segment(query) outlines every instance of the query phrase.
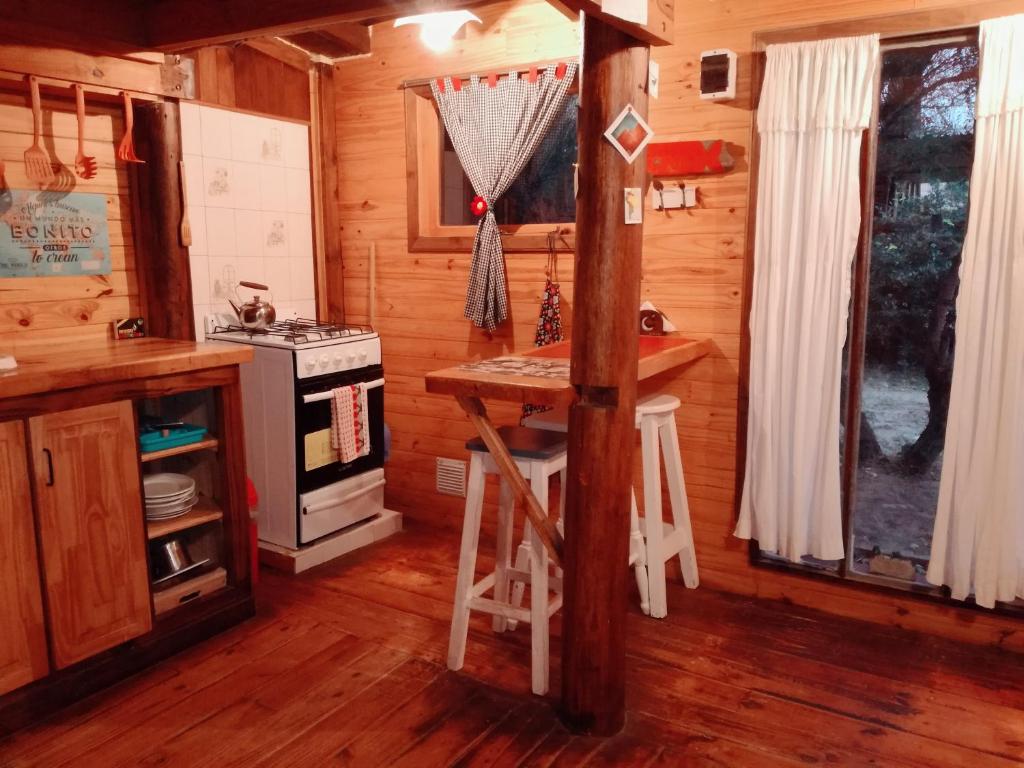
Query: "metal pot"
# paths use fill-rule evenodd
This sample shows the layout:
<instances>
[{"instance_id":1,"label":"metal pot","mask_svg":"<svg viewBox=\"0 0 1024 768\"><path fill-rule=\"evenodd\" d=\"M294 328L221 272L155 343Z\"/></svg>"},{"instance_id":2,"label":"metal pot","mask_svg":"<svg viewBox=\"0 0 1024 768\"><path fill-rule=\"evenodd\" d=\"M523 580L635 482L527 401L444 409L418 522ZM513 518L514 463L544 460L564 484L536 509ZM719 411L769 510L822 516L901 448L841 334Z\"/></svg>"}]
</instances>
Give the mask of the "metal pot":
<instances>
[{"instance_id":1,"label":"metal pot","mask_svg":"<svg viewBox=\"0 0 1024 768\"><path fill-rule=\"evenodd\" d=\"M182 540L178 538L173 538L165 541L154 551L154 565L158 574L165 578L183 571L193 565L193 561Z\"/></svg>"},{"instance_id":2,"label":"metal pot","mask_svg":"<svg viewBox=\"0 0 1024 768\"><path fill-rule=\"evenodd\" d=\"M262 330L276 320L276 311L271 302L261 299L260 294L255 294L252 300L239 306L234 301L228 300L237 317L240 324L247 330ZM256 290L269 291L268 286L261 284L246 281L242 281L238 285Z\"/></svg>"}]
</instances>

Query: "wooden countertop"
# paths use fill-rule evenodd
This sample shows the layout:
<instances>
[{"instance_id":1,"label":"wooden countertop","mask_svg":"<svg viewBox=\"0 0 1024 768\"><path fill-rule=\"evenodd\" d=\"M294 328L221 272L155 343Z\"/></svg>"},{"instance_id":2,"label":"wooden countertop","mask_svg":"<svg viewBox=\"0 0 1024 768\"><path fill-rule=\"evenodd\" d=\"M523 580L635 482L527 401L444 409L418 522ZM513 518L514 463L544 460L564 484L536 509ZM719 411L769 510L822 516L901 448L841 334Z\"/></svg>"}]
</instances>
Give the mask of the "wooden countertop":
<instances>
[{"instance_id":1,"label":"wooden countertop","mask_svg":"<svg viewBox=\"0 0 1024 768\"><path fill-rule=\"evenodd\" d=\"M514 354L431 372L426 375L426 388L428 392L555 406L569 404L575 398L568 374L570 341L563 341L546 347L534 348L522 353ZM701 358L710 353L712 347L710 339L698 340L668 335L668 336L639 336L638 380L643 380ZM516 370L519 365L528 367L536 361L547 361L553 368L543 375L530 375ZM506 370L490 370L500 365Z\"/></svg>"},{"instance_id":2,"label":"wooden countertop","mask_svg":"<svg viewBox=\"0 0 1024 768\"><path fill-rule=\"evenodd\" d=\"M143 338L84 345L53 345L20 348L16 354L18 368L9 372L0 372L0 399L22 396L120 381L148 378L239 364L253 360L253 348L244 344L222 343L200 343L153 338Z\"/></svg>"}]
</instances>

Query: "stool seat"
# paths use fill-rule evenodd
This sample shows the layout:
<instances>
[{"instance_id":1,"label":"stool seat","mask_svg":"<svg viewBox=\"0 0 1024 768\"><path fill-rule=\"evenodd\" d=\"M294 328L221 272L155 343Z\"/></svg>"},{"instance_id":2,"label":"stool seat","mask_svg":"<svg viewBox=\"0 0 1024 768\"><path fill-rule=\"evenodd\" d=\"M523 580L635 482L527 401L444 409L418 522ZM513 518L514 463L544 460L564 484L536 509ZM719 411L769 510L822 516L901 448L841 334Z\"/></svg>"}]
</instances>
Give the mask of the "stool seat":
<instances>
[{"instance_id":1,"label":"stool seat","mask_svg":"<svg viewBox=\"0 0 1024 768\"><path fill-rule=\"evenodd\" d=\"M558 433L547 430L513 426L504 426L497 429L502 440L514 458L529 459L550 459L567 450L566 438ZM488 449L481 437L475 437L464 444L467 450L474 452L487 453Z\"/></svg>"},{"instance_id":2,"label":"stool seat","mask_svg":"<svg viewBox=\"0 0 1024 768\"><path fill-rule=\"evenodd\" d=\"M663 414L672 413L681 407L681 402L677 397L665 394L661 394L644 398L637 401L636 408L636 424L639 427L642 416L651 416Z\"/></svg>"}]
</instances>

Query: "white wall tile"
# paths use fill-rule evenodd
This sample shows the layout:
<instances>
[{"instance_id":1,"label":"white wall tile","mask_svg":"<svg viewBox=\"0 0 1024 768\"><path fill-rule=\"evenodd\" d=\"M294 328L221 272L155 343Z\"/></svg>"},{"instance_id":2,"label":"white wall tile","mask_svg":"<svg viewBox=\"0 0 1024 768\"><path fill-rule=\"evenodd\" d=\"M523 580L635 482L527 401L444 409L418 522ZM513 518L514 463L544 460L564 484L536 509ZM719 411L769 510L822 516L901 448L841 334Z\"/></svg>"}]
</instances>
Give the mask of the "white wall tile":
<instances>
[{"instance_id":1,"label":"white wall tile","mask_svg":"<svg viewBox=\"0 0 1024 768\"><path fill-rule=\"evenodd\" d=\"M232 113L230 117L231 125L232 149L232 156L235 160L254 163L261 163L260 150L260 139L258 125L260 118L251 115L239 113Z\"/></svg>"},{"instance_id":2,"label":"white wall tile","mask_svg":"<svg viewBox=\"0 0 1024 768\"><path fill-rule=\"evenodd\" d=\"M286 258L266 258L264 262L264 273L266 282L273 294L275 306L281 303L288 303L291 299L291 270L292 262Z\"/></svg>"},{"instance_id":3,"label":"white wall tile","mask_svg":"<svg viewBox=\"0 0 1024 768\"><path fill-rule=\"evenodd\" d=\"M205 337L205 318L211 311L210 305L206 304L198 304L194 303L193 309L195 326L196 340L203 341Z\"/></svg>"},{"instance_id":4,"label":"white wall tile","mask_svg":"<svg viewBox=\"0 0 1024 768\"><path fill-rule=\"evenodd\" d=\"M293 213L311 213L311 181L309 171L304 169L290 169L285 169L286 179L286 210Z\"/></svg>"},{"instance_id":5,"label":"white wall tile","mask_svg":"<svg viewBox=\"0 0 1024 768\"><path fill-rule=\"evenodd\" d=\"M208 304L210 293L209 258L205 256L192 256L190 259L190 272L193 303Z\"/></svg>"},{"instance_id":6,"label":"white wall tile","mask_svg":"<svg viewBox=\"0 0 1024 768\"><path fill-rule=\"evenodd\" d=\"M262 211L285 211L287 207L286 173L283 167L260 165L260 182L261 206Z\"/></svg>"},{"instance_id":7,"label":"white wall tile","mask_svg":"<svg viewBox=\"0 0 1024 768\"><path fill-rule=\"evenodd\" d=\"M289 234L289 242L288 255L295 259L306 260L312 262L314 253L311 214L287 214L287 227Z\"/></svg>"},{"instance_id":8,"label":"white wall tile","mask_svg":"<svg viewBox=\"0 0 1024 768\"><path fill-rule=\"evenodd\" d=\"M191 154L198 155L202 153L202 142L200 108L199 106L187 101L181 101L180 106L181 138L183 154Z\"/></svg>"},{"instance_id":9,"label":"white wall tile","mask_svg":"<svg viewBox=\"0 0 1024 768\"><path fill-rule=\"evenodd\" d=\"M240 256L235 259L235 265L239 281L245 281L266 284L264 264L265 259L261 256ZM250 301L255 293L265 298L265 291L244 287L237 287L236 291L242 301Z\"/></svg>"},{"instance_id":10,"label":"white wall tile","mask_svg":"<svg viewBox=\"0 0 1024 768\"><path fill-rule=\"evenodd\" d=\"M232 113L228 111L204 106L200 108L200 116L202 140L202 152L205 158L231 159L231 132L230 117Z\"/></svg>"},{"instance_id":11,"label":"white wall tile","mask_svg":"<svg viewBox=\"0 0 1024 768\"><path fill-rule=\"evenodd\" d=\"M235 253L241 257L263 257L263 215L260 211L235 210L235 224L236 238Z\"/></svg>"},{"instance_id":12,"label":"white wall tile","mask_svg":"<svg viewBox=\"0 0 1024 768\"><path fill-rule=\"evenodd\" d=\"M285 162L284 127L282 121L275 120L268 118L257 118L255 124L256 134L258 138L259 154L258 161L265 165L283 166Z\"/></svg>"},{"instance_id":13,"label":"white wall tile","mask_svg":"<svg viewBox=\"0 0 1024 768\"><path fill-rule=\"evenodd\" d=\"M284 162L287 167L309 169L309 129L306 125L286 124L283 127L284 151Z\"/></svg>"},{"instance_id":14,"label":"white wall tile","mask_svg":"<svg viewBox=\"0 0 1024 768\"><path fill-rule=\"evenodd\" d=\"M237 264L237 259L233 256L216 257L210 256L209 261L209 276L210 294L209 299L213 311L231 311L227 301L229 299L237 301L236 287L240 279Z\"/></svg>"},{"instance_id":15,"label":"white wall tile","mask_svg":"<svg viewBox=\"0 0 1024 768\"><path fill-rule=\"evenodd\" d=\"M234 256L236 252L236 232L235 213L232 209L218 208L207 208L206 213L207 249L210 256Z\"/></svg>"},{"instance_id":16,"label":"white wall tile","mask_svg":"<svg viewBox=\"0 0 1024 768\"><path fill-rule=\"evenodd\" d=\"M236 161L231 164L232 185L232 205L237 209L244 209L256 211L261 210L260 175L259 164Z\"/></svg>"},{"instance_id":17,"label":"white wall tile","mask_svg":"<svg viewBox=\"0 0 1024 768\"><path fill-rule=\"evenodd\" d=\"M189 248L190 258L197 256L203 256L208 254L208 250L206 216L206 209L200 205L194 205L190 204L188 208L188 217L192 234L192 244Z\"/></svg>"},{"instance_id":18,"label":"white wall tile","mask_svg":"<svg viewBox=\"0 0 1024 768\"><path fill-rule=\"evenodd\" d=\"M312 259L306 260L300 260L292 259L291 284L291 294L293 300L308 300L315 298L315 289L314 266Z\"/></svg>"},{"instance_id":19,"label":"white wall tile","mask_svg":"<svg viewBox=\"0 0 1024 768\"><path fill-rule=\"evenodd\" d=\"M280 317L315 317L315 296L308 127L274 119L189 104L182 106L183 141L186 146L186 182L193 235L190 258L197 330L201 336L206 314L231 312L226 298L249 300L255 291L237 287L241 280L267 284Z\"/></svg>"},{"instance_id":20,"label":"white wall tile","mask_svg":"<svg viewBox=\"0 0 1024 768\"><path fill-rule=\"evenodd\" d=\"M263 256L270 258L277 258L289 256L289 243L291 236L288 226L288 215L284 213L272 212L262 212L262 236Z\"/></svg>"},{"instance_id":21,"label":"white wall tile","mask_svg":"<svg viewBox=\"0 0 1024 768\"><path fill-rule=\"evenodd\" d=\"M299 317L313 319L317 319L316 312L315 300L311 298L310 299L293 302L293 305L297 312Z\"/></svg>"},{"instance_id":22,"label":"white wall tile","mask_svg":"<svg viewBox=\"0 0 1024 768\"><path fill-rule=\"evenodd\" d=\"M185 166L186 189L190 206L205 206L204 175L204 161L201 155L185 154L183 158Z\"/></svg>"},{"instance_id":23,"label":"white wall tile","mask_svg":"<svg viewBox=\"0 0 1024 768\"><path fill-rule=\"evenodd\" d=\"M205 206L212 208L234 208L234 202L236 182L232 171L233 162L216 158L204 158L203 188L205 197Z\"/></svg>"}]
</instances>

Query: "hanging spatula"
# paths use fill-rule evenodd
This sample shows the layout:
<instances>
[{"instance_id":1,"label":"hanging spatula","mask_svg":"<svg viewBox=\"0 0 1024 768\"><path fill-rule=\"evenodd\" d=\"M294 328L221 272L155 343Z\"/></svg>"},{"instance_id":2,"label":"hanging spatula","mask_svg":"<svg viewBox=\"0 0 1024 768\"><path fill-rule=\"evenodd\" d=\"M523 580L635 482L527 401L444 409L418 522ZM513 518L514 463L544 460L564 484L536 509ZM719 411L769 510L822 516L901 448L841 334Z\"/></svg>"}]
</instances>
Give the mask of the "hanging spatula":
<instances>
[{"instance_id":1,"label":"hanging spatula","mask_svg":"<svg viewBox=\"0 0 1024 768\"><path fill-rule=\"evenodd\" d=\"M78 175L84 179L91 179L95 177L97 170L97 163L95 157L84 155L84 134L85 112L84 91L81 85L75 83L76 108L78 129L77 138L78 143L75 161L75 168Z\"/></svg>"},{"instance_id":2,"label":"hanging spatula","mask_svg":"<svg viewBox=\"0 0 1024 768\"><path fill-rule=\"evenodd\" d=\"M126 92L122 92L125 115L125 133L120 143L116 154L118 159L127 162L143 163L145 161L137 157L134 147L133 138L133 124L134 122L132 101L130 95Z\"/></svg>"},{"instance_id":3,"label":"hanging spatula","mask_svg":"<svg viewBox=\"0 0 1024 768\"><path fill-rule=\"evenodd\" d=\"M27 177L41 187L51 181L54 175L50 157L46 150L41 146L41 133L42 113L38 82L36 77L28 77L30 91L33 120L33 144L24 153L25 170Z\"/></svg>"}]
</instances>

